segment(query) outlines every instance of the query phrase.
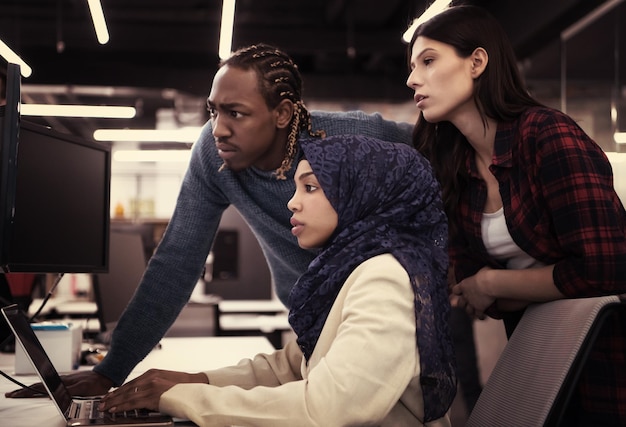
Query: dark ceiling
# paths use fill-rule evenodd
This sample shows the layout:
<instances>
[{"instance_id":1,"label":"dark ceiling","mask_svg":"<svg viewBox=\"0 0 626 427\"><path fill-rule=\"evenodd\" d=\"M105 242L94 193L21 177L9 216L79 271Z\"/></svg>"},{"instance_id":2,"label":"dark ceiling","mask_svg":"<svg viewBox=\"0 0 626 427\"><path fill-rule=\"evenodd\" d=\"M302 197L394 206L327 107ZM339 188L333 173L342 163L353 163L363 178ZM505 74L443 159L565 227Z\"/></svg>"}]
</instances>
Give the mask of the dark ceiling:
<instances>
[{"instance_id":1,"label":"dark ceiling","mask_svg":"<svg viewBox=\"0 0 626 427\"><path fill-rule=\"evenodd\" d=\"M86 0L0 0L0 38L21 56L33 69L32 76L23 80L23 103L82 103L114 105L136 105L141 113L134 120L45 119L51 126L90 137L96 127L122 127L139 128L154 125L156 109L174 107L182 121L186 111L199 110L208 93L218 60L217 52L221 9L221 0L101 0L110 34L110 43L100 46L95 36ZM305 80L304 99L402 102L410 99L410 92L404 85L406 74L406 47L399 38L413 18L425 10L430 1L380 0L237 0L233 48L257 42L272 43L288 52L299 65ZM560 32L604 2L600 0L483 0L466 2L486 7L502 22L510 36L520 60L528 58L546 46L557 45ZM534 78L553 78L560 59L551 54L546 59L529 67L527 72Z\"/></svg>"}]
</instances>

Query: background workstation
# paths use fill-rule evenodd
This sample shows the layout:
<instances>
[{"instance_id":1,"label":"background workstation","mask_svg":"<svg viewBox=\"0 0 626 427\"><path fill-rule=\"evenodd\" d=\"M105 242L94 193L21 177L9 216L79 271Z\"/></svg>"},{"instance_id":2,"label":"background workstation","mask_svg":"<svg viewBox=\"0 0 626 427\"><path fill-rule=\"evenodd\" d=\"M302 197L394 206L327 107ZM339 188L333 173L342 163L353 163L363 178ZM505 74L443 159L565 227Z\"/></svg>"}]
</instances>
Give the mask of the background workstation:
<instances>
[{"instance_id":1,"label":"background workstation","mask_svg":"<svg viewBox=\"0 0 626 427\"><path fill-rule=\"evenodd\" d=\"M218 237L208 258L203 277L199 279L190 301L166 336L265 335L276 348L282 347L284 334L289 334L291 330L287 320L285 307L273 294L269 270L260 247L251 231L236 210L231 207L225 213L220 223ZM163 229L160 224L134 223L114 221L111 225L109 244L109 271L92 274L67 274L62 278L42 313L49 319L69 318L82 322L86 335L106 343L117 320L132 297ZM34 314L41 303L43 295L39 295L30 305L30 315ZM51 286L53 275L46 275L47 289ZM38 288L34 293L42 293Z\"/></svg>"},{"instance_id":2,"label":"background workstation","mask_svg":"<svg viewBox=\"0 0 626 427\"><path fill-rule=\"evenodd\" d=\"M30 119L89 139L100 128L149 128L165 130L201 125L206 121L205 100L215 70L221 2L199 2L192 0L151 2L150 9L137 0L107 1L105 8L111 39L105 46L97 43L85 3L75 1L5 0L0 5L0 38L33 64L33 74L22 81L24 103L133 105L139 108L133 119L69 118L34 116ZM417 113L406 86L406 51L400 37L412 17L419 15L431 1L394 0L382 2L372 0L296 2L240 0L237 4L233 41L238 46L262 40L279 46L292 55L301 68L305 82L304 99L310 109L342 110L355 109L381 113L388 119L413 122ZM608 154L614 169L616 190L626 202L626 150L614 134L626 132L626 55L624 51L626 6L622 0L517 1L513 0L468 1L488 8L504 25L513 41L522 71L534 95L544 103L569 113ZM106 141L113 153L111 184L111 230L140 233L146 254L152 251L171 214L186 165L191 142ZM207 280L194 295L200 302L187 306L169 335L216 335L216 305L202 295L215 294L228 301L247 299L274 302L268 271L256 242L237 213L228 210L221 225L223 253L235 251L239 257L214 258L209 264ZM500 321L489 320L475 323L480 371L485 382L506 341ZM92 289L78 296L70 285L62 284L59 297L95 299ZM463 408L454 402L453 426L463 425ZM116 159L116 152L138 151L139 156L132 161ZM235 328L261 314L256 312L234 319ZM167 149L167 161L155 160L148 156ZM173 161L174 153L181 154L181 161ZM84 63L90 63L89 72L85 72ZM230 301L224 310L234 309ZM247 278L251 270L255 280Z\"/></svg>"}]
</instances>

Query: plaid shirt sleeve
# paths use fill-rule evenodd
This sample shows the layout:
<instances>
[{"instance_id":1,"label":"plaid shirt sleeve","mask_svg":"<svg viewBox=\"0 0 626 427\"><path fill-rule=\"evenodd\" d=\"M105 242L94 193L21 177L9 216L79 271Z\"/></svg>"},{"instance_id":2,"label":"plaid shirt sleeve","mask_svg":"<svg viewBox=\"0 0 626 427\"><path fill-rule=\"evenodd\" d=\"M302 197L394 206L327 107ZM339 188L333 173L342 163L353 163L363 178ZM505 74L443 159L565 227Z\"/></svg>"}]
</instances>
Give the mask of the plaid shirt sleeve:
<instances>
[{"instance_id":1,"label":"plaid shirt sleeve","mask_svg":"<svg viewBox=\"0 0 626 427\"><path fill-rule=\"evenodd\" d=\"M541 113L547 110L538 110L539 117L528 117L528 122L534 125L521 127L521 131L527 133L524 139L529 140L532 133L536 135L534 159L539 165L537 179L550 216L557 247L563 251L562 258L556 262L553 275L556 286L566 297L577 297L619 293L626 292L626 225L624 209L613 187L613 178L611 166L601 148L595 144L571 118L559 112ZM554 248L545 247L540 249L547 253ZM545 239L546 246L551 245L550 239ZM542 245L541 235L536 244Z\"/></svg>"},{"instance_id":2,"label":"plaid shirt sleeve","mask_svg":"<svg viewBox=\"0 0 626 427\"><path fill-rule=\"evenodd\" d=\"M546 264L555 264L554 281L561 292L568 297L577 297L625 293L626 286L626 213L614 189L611 166L602 150L571 118L556 110L541 108L531 108L516 121L500 124L496 141L492 171L500 183L500 188L510 233L516 243L531 256ZM506 268L486 253L480 229L480 223L486 197L486 188L468 157L469 185L460 199L456 220L462 231L461 235L450 237L450 258L458 280L472 275L486 264L494 268Z\"/></svg>"}]
</instances>

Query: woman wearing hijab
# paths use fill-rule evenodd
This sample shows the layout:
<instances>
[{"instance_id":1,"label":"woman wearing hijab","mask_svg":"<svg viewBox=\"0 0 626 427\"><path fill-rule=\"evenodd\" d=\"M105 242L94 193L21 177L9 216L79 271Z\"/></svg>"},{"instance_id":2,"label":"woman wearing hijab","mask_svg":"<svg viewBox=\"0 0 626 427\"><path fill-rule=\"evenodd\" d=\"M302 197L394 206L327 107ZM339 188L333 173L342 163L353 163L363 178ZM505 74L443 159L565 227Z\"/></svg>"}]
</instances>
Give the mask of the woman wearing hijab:
<instances>
[{"instance_id":1,"label":"woman wearing hijab","mask_svg":"<svg viewBox=\"0 0 626 427\"><path fill-rule=\"evenodd\" d=\"M448 411L456 391L452 345L448 332L449 306L447 288L447 221L444 213L438 184L427 161L411 147L360 136L349 135L301 140L295 177L296 190L287 207L292 212L292 232L302 248L319 248L318 254L295 285L290 295L290 322L298 338L272 354L262 354L231 367L195 374L151 371L108 395L114 410L145 407L192 420L200 425L311 426L375 425L386 426L449 426Z\"/></svg>"}]
</instances>

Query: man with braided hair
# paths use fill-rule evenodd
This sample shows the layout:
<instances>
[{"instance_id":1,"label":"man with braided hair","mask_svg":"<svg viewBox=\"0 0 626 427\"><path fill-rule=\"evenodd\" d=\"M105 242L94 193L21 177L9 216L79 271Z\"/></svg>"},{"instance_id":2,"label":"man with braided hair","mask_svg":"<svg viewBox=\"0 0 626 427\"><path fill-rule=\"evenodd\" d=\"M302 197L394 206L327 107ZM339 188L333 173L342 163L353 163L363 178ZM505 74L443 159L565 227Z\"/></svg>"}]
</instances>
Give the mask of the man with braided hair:
<instances>
[{"instance_id":1,"label":"man with braided hair","mask_svg":"<svg viewBox=\"0 0 626 427\"><path fill-rule=\"evenodd\" d=\"M268 263L277 296L286 304L290 289L315 256L315 252L300 248L291 232L289 211L285 206L295 190L291 163L298 154L297 140L299 136L355 134L373 137L386 141L411 143L412 125L386 121L379 114L367 115L362 112L308 112L302 101L302 80L298 69L289 56L272 46L259 44L240 49L219 64L207 102L210 118L193 147L191 160L180 190L175 210L161 241L150 261L135 295L122 315L113 333L109 353L92 371L81 371L64 376L64 381L73 395L105 394L111 386L120 386L131 371L159 342L187 302L201 273L210 250L223 212L230 205L235 206L256 235ZM31 393L25 389L8 393L6 397L24 397Z\"/></svg>"},{"instance_id":2,"label":"man with braided hair","mask_svg":"<svg viewBox=\"0 0 626 427\"><path fill-rule=\"evenodd\" d=\"M290 169L296 149L296 145L300 131L306 131L312 136L326 136L323 130L312 131L311 117L302 100L302 80L296 64L286 54L271 46L260 44L241 49L223 62L215 78L217 80L225 73L236 74L230 78L238 85L240 74L246 74L249 79L258 83L258 91L269 109L282 113L286 113L288 136L287 134L286 157L282 149L283 145L281 140L278 146L284 158L276 170L276 179L286 179L285 173ZM210 96L207 103L212 120L216 118L217 112L216 107ZM231 169L237 170L236 165L230 165ZM229 167L225 160L223 167Z\"/></svg>"}]
</instances>

